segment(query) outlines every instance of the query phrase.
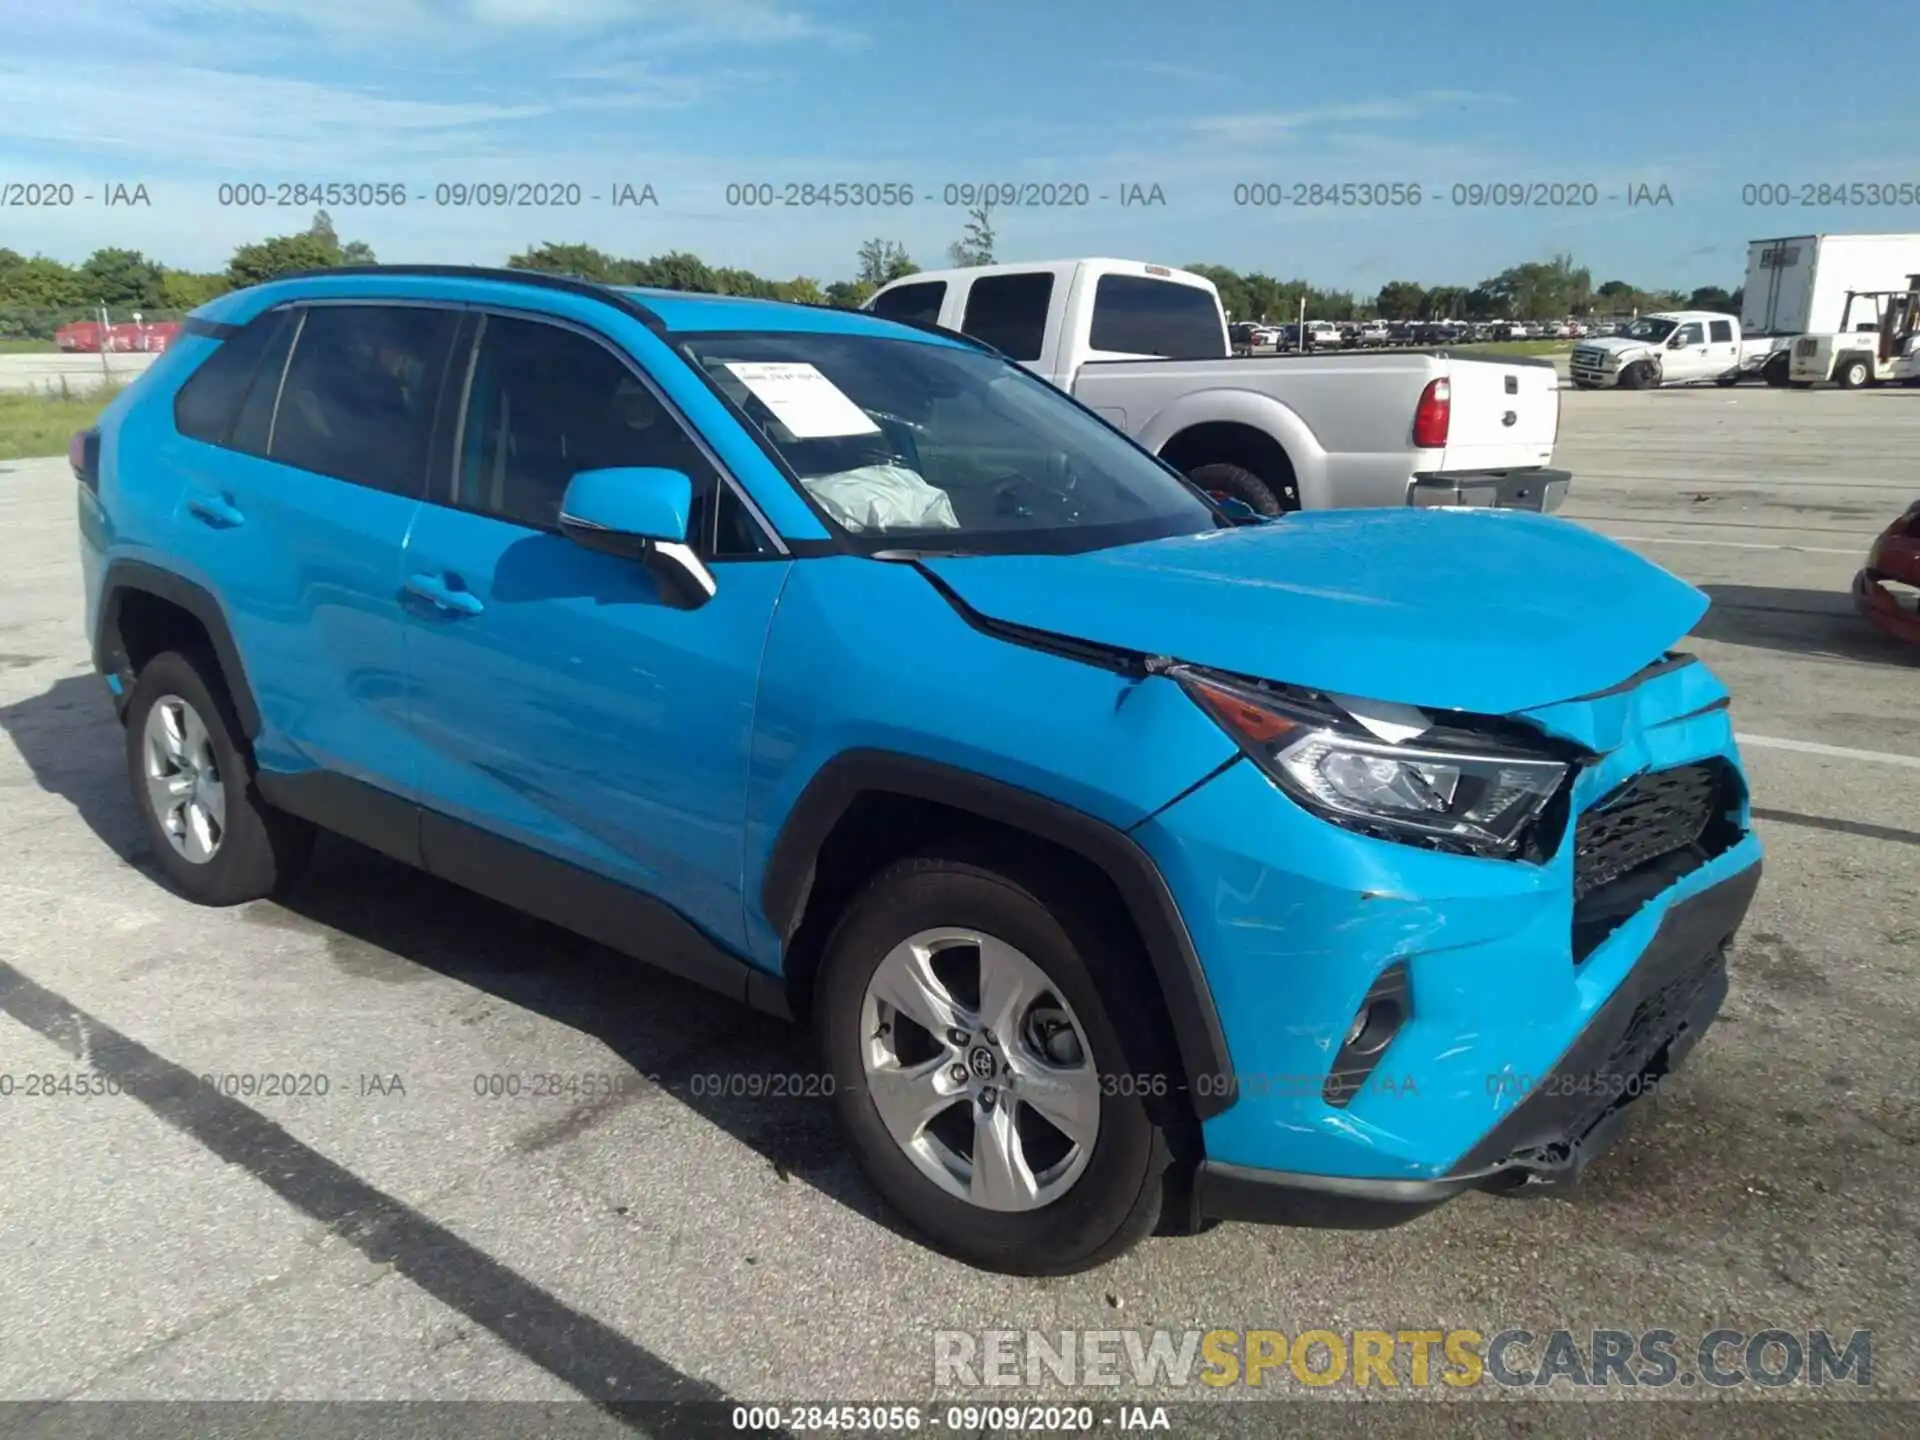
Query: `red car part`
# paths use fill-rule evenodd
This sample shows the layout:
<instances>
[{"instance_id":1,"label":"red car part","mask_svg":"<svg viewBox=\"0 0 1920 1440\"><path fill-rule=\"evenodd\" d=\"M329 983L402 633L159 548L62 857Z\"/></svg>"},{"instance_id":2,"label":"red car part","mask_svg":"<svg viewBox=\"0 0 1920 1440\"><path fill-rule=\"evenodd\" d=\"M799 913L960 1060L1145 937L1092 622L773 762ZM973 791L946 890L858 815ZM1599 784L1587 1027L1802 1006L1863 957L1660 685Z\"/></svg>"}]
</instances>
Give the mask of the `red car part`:
<instances>
[{"instance_id":1,"label":"red car part","mask_svg":"<svg viewBox=\"0 0 1920 1440\"><path fill-rule=\"evenodd\" d=\"M1853 579L1853 592L1856 608L1881 630L1908 643L1920 644L1920 602L1914 593L1902 594L1889 587L1887 581L1907 588L1908 592L1920 592L1920 499L1916 501L1878 537L1870 551L1865 565Z\"/></svg>"}]
</instances>

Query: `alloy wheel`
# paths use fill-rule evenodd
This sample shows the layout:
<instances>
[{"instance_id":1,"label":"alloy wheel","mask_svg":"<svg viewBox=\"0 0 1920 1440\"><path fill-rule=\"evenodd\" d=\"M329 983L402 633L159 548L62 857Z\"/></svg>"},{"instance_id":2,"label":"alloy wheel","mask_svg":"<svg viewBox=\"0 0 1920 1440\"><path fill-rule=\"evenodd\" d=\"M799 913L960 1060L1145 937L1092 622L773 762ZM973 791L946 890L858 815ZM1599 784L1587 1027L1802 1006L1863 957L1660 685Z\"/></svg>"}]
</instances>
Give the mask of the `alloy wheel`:
<instances>
[{"instance_id":1,"label":"alloy wheel","mask_svg":"<svg viewBox=\"0 0 1920 1440\"><path fill-rule=\"evenodd\" d=\"M142 746L147 793L156 822L174 850L191 863L206 864L217 854L226 832L226 805L223 785L208 728L192 705L177 695L166 694L149 709L144 726Z\"/></svg>"},{"instance_id":2,"label":"alloy wheel","mask_svg":"<svg viewBox=\"0 0 1920 1440\"><path fill-rule=\"evenodd\" d=\"M1101 1085L1085 1030L1070 1006L1037 964L1014 946L974 929L954 927L921 931L898 944L885 956L867 984L862 1006L862 1058L869 1096L886 1130L920 1172L947 1193L989 1211L1018 1212L1039 1209L1066 1194L1087 1167L1100 1129Z\"/></svg>"}]
</instances>

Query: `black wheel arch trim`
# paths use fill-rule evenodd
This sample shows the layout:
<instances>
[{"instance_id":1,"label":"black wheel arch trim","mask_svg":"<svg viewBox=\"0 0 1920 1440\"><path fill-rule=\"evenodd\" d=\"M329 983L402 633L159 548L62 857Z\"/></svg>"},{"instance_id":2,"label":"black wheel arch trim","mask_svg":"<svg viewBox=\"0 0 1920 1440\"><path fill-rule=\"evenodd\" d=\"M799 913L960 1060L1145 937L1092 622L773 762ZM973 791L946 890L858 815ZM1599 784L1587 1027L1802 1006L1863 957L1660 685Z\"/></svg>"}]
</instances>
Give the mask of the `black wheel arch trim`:
<instances>
[{"instance_id":1,"label":"black wheel arch trim","mask_svg":"<svg viewBox=\"0 0 1920 1440\"><path fill-rule=\"evenodd\" d=\"M262 727L261 715L221 602L204 587L174 572L144 561L122 558L111 561L103 577L97 628L93 640L94 665L101 673L119 677L122 682L120 701L123 705L134 675L120 635L121 608L128 593L148 593L178 606L196 618L209 638L247 739L257 739Z\"/></svg>"},{"instance_id":2,"label":"black wheel arch trim","mask_svg":"<svg viewBox=\"0 0 1920 1440\"><path fill-rule=\"evenodd\" d=\"M760 888L762 911L784 946L798 929L811 891L817 857L828 835L860 794L883 793L935 802L1019 829L1076 854L1105 873L1122 896L1148 955L1188 1083L1193 1111L1200 1120L1227 1111L1237 1098L1228 1046L1218 1012L1191 936L1166 880L1147 852L1124 831L1050 798L970 771L908 754L877 749L855 749L836 756L815 773L788 814L774 842Z\"/></svg>"}]
</instances>

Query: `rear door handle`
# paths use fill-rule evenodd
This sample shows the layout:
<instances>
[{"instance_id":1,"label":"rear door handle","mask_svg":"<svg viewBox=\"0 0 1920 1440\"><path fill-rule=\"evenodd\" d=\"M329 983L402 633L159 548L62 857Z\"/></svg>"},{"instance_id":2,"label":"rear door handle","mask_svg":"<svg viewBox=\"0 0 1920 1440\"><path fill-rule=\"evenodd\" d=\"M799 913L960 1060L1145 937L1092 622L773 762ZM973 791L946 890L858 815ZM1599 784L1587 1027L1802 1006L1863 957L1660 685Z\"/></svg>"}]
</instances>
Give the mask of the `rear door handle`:
<instances>
[{"instance_id":1,"label":"rear door handle","mask_svg":"<svg viewBox=\"0 0 1920 1440\"><path fill-rule=\"evenodd\" d=\"M244 515L227 495L193 494L186 499L187 510L201 521L215 528L223 529L236 527L244 523Z\"/></svg>"},{"instance_id":2,"label":"rear door handle","mask_svg":"<svg viewBox=\"0 0 1920 1440\"><path fill-rule=\"evenodd\" d=\"M456 614L477 615L485 609L482 600L464 588L455 588L446 578L430 574L414 574L407 580L406 587L408 592L427 600L443 611Z\"/></svg>"}]
</instances>

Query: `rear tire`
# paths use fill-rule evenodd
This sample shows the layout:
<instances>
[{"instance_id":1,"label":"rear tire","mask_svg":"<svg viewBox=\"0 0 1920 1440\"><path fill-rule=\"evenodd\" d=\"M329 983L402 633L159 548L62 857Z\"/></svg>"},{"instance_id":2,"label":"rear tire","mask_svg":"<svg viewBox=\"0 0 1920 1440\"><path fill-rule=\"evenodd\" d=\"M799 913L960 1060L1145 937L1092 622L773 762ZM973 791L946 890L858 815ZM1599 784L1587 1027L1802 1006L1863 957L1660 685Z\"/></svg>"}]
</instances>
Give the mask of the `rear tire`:
<instances>
[{"instance_id":1,"label":"rear tire","mask_svg":"<svg viewBox=\"0 0 1920 1440\"><path fill-rule=\"evenodd\" d=\"M1719 388L1731 388L1739 384L1742 377L1737 371L1736 372L1718 377L1715 382Z\"/></svg>"},{"instance_id":2,"label":"rear tire","mask_svg":"<svg viewBox=\"0 0 1920 1440\"><path fill-rule=\"evenodd\" d=\"M1297 489L1290 475L1279 484L1278 492L1257 474L1237 464L1221 462L1198 466L1188 472L1188 479L1215 499L1231 499L1239 501L1263 516L1273 516L1297 510L1300 506Z\"/></svg>"},{"instance_id":3,"label":"rear tire","mask_svg":"<svg viewBox=\"0 0 1920 1440\"><path fill-rule=\"evenodd\" d=\"M1788 354L1784 351L1772 355L1762 368L1762 377L1768 386L1779 388L1788 385L1790 360Z\"/></svg>"},{"instance_id":4,"label":"rear tire","mask_svg":"<svg viewBox=\"0 0 1920 1440\"><path fill-rule=\"evenodd\" d=\"M1171 1153L1163 1127L1149 1114L1148 1095L1173 1086L1172 1076L1155 1083L1130 1057L1152 1052L1124 1044L1119 1026L1137 1024L1125 994L1142 989L1134 975L1116 973L1116 936L1044 862L997 849L915 857L889 866L849 905L828 942L813 1006L820 1048L835 1082L833 1102L859 1165L883 1197L939 1250L976 1267L1015 1275L1062 1275L1104 1264L1154 1231ZM1060 1128L1029 1096L1062 1095L1069 1084L1078 1104ZM1061 1020L1071 1063L1058 1068L1035 1047L1034 1034L1059 1038ZM985 1169L973 1164L998 1122L1014 1136L1011 1146L990 1151ZM995 1022L992 995L1018 995L1012 1022ZM989 968L1023 978L1019 985L985 981ZM1088 1143L1060 1149L1076 1130ZM1019 1181L1009 1188L995 1178L1010 1173ZM901 975L934 978L905 984Z\"/></svg>"},{"instance_id":5,"label":"rear tire","mask_svg":"<svg viewBox=\"0 0 1920 1440\"><path fill-rule=\"evenodd\" d=\"M140 671L131 692L126 717L126 759L136 807L156 863L172 889L202 905L227 906L262 898L273 893L303 870L313 845L314 827L270 807L258 792L250 750L217 666L210 658L171 651L155 656Z\"/></svg>"}]
</instances>

